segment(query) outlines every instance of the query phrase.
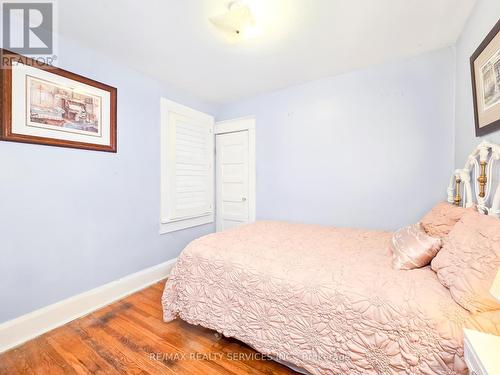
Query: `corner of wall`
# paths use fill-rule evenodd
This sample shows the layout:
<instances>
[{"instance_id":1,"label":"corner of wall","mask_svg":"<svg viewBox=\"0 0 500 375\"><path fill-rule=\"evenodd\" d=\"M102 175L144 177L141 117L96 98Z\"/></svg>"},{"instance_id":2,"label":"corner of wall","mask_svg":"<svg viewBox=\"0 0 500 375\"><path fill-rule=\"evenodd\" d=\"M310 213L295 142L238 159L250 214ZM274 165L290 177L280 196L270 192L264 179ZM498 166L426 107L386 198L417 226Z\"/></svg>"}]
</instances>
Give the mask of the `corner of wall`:
<instances>
[{"instance_id":1,"label":"corner of wall","mask_svg":"<svg viewBox=\"0 0 500 375\"><path fill-rule=\"evenodd\" d=\"M458 41L453 45L451 47L453 60L452 91L453 95L452 100L452 126L453 124L452 135L453 152L452 159L455 166L457 162L456 154L457 144L456 145L457 139L457 115L456 111L457 105L457 77L458 73L457 62L457 53L456 44Z\"/></svg>"}]
</instances>

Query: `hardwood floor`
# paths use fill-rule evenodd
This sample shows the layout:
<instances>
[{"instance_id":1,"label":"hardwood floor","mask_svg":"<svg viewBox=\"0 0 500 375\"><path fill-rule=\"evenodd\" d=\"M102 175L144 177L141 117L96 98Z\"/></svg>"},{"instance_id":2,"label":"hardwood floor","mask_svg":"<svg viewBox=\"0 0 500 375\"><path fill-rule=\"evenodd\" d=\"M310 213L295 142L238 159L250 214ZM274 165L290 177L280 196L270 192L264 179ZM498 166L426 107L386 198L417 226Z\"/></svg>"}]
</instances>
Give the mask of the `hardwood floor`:
<instances>
[{"instance_id":1,"label":"hardwood floor","mask_svg":"<svg viewBox=\"0 0 500 375\"><path fill-rule=\"evenodd\" d=\"M0 355L0 375L25 374L199 374L296 374L293 371L273 361L255 358L256 352L252 349L239 341L222 337L214 331L197 326L190 325L178 319L170 323L163 323L160 301L164 281L91 314L45 334L17 348Z\"/></svg>"}]
</instances>

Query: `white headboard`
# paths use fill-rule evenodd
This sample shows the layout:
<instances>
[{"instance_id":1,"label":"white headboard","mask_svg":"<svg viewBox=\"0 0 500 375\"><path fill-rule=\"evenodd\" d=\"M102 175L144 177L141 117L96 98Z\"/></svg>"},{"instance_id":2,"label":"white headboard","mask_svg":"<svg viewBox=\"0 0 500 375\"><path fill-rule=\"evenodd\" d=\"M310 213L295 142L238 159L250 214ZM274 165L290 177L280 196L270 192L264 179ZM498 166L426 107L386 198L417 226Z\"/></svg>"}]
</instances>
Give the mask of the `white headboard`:
<instances>
[{"instance_id":1,"label":"white headboard","mask_svg":"<svg viewBox=\"0 0 500 375\"><path fill-rule=\"evenodd\" d=\"M482 141L469 156L464 168L455 170L451 178L448 190L448 202L466 207L470 207L476 204L480 212L491 216L500 217L500 162L500 146L487 141Z\"/></svg>"}]
</instances>

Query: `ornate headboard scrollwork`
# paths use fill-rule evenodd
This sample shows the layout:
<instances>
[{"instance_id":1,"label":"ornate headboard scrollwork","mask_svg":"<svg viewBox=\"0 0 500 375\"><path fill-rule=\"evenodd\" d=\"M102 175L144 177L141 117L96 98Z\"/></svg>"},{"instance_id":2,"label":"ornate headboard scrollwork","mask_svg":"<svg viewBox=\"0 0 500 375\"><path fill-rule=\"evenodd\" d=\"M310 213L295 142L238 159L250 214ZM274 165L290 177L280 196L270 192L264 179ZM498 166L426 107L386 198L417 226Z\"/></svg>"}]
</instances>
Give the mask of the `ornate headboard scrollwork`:
<instances>
[{"instance_id":1,"label":"ornate headboard scrollwork","mask_svg":"<svg viewBox=\"0 0 500 375\"><path fill-rule=\"evenodd\" d=\"M455 170L450 180L448 191L448 202L466 207L470 207L477 205L478 210L488 215L500 217L500 162L500 146L487 141L482 141L469 156L464 168Z\"/></svg>"}]
</instances>

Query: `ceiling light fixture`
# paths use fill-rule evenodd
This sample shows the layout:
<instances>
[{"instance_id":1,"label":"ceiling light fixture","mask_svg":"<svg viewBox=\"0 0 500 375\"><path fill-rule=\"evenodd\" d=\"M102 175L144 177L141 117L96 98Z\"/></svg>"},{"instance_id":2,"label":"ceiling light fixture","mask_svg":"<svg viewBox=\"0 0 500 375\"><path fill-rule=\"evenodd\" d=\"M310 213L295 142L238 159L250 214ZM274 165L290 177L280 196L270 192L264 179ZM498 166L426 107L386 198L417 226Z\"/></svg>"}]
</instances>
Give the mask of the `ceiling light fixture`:
<instances>
[{"instance_id":1,"label":"ceiling light fixture","mask_svg":"<svg viewBox=\"0 0 500 375\"><path fill-rule=\"evenodd\" d=\"M252 11L248 5L241 1L233 1L228 6L228 10L226 13L210 18L210 20L217 29L222 32L228 41L232 43L251 38L257 36L256 29L256 22Z\"/></svg>"}]
</instances>

